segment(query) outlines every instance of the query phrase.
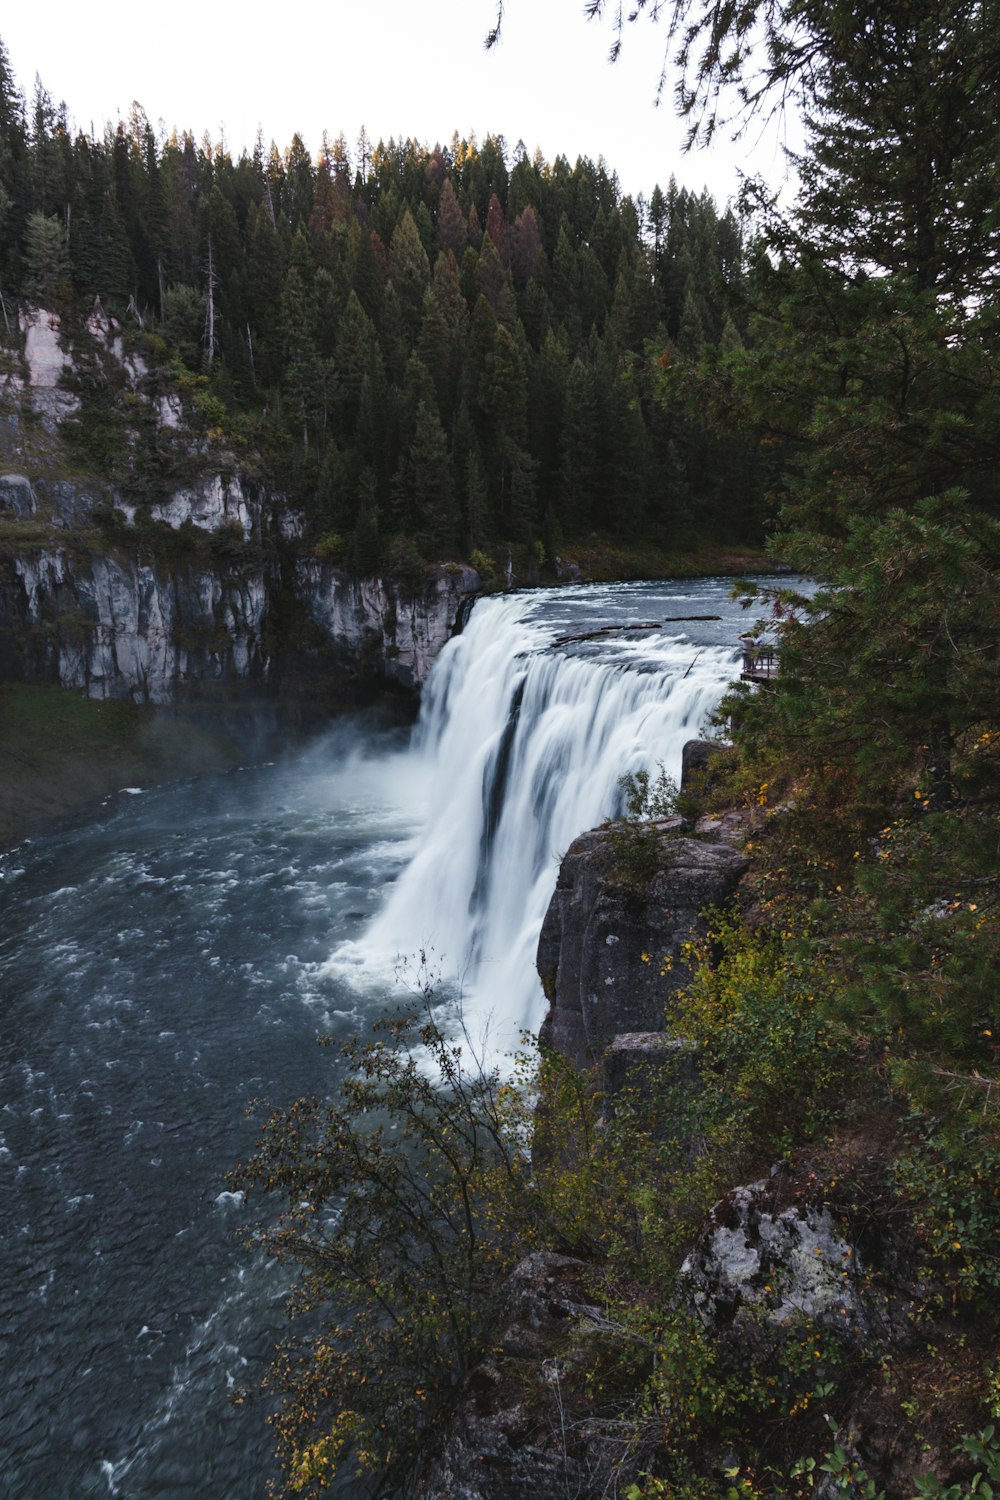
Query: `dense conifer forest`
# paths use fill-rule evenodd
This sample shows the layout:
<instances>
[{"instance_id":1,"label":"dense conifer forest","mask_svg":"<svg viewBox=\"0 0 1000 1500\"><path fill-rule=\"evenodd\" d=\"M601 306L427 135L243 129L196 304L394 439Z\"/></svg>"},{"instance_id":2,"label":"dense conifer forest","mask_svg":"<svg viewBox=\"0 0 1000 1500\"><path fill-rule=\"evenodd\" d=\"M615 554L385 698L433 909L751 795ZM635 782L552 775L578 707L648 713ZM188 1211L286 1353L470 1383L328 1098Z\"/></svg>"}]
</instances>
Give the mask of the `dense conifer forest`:
<instances>
[{"instance_id":1,"label":"dense conifer forest","mask_svg":"<svg viewBox=\"0 0 1000 1500\"><path fill-rule=\"evenodd\" d=\"M0 285L9 329L18 298L88 314L95 298L122 323L148 362L190 393L206 429L219 429L303 507L328 556L364 571L383 565L404 572L421 557L518 555L551 562L565 543L597 534L620 541L654 537L676 550L705 539L747 542L760 536L762 493L753 447L712 434L696 414L657 389L672 359L697 356L704 342L735 348L746 334L746 249L736 216L673 181L633 202L605 162L545 160L496 136L438 145L325 136L315 158L297 134L283 152L272 143L240 156L189 133L158 137L140 106L98 138L74 131L39 81L26 103L0 50ZM124 480L139 493L156 468L150 434L122 443L123 414L97 382L86 390L78 437L86 456L108 468L129 448Z\"/></svg>"}]
</instances>

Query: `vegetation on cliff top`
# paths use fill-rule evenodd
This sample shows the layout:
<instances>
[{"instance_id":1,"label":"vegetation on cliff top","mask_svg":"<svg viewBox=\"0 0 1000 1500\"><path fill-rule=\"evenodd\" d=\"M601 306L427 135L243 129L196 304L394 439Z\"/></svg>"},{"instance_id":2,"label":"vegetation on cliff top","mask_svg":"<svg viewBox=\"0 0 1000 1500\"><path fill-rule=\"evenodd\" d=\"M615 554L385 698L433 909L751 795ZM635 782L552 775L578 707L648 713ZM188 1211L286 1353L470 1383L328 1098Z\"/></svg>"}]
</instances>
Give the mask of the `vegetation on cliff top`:
<instances>
[{"instance_id":1,"label":"vegetation on cliff top","mask_svg":"<svg viewBox=\"0 0 1000 1500\"><path fill-rule=\"evenodd\" d=\"M324 138L315 160L297 135L284 152L263 143L239 159L190 135L158 137L139 107L102 137L71 135L66 116L38 82L29 104L18 91L0 45L0 279L9 339L16 334L16 299L89 314L96 295L146 365L151 389L181 392L194 428L218 436L307 512L312 537L337 535L341 560L363 571L390 566L402 546L436 560L481 551L503 568L510 547L520 577L577 541L652 542L674 553L704 542L743 545L761 540L765 456L741 439L714 432L696 412L660 394L646 345L695 357L705 342L739 345L746 327L749 252L735 214L670 182L633 202L604 162L545 160L495 136L427 147L412 141ZM75 381L84 408L65 424L81 461L97 466L140 503L162 478L171 453L150 409L82 370Z\"/></svg>"}]
</instances>

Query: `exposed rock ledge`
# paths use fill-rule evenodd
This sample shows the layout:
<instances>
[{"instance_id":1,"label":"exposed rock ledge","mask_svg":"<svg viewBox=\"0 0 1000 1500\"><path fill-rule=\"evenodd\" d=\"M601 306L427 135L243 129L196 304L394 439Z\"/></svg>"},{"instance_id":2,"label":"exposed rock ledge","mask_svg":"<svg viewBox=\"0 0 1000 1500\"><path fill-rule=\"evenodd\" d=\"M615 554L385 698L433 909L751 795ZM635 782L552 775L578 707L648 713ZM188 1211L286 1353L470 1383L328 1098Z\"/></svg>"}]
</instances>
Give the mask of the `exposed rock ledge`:
<instances>
[{"instance_id":1,"label":"exposed rock ledge","mask_svg":"<svg viewBox=\"0 0 1000 1500\"><path fill-rule=\"evenodd\" d=\"M72 688L95 698L169 705L211 684L244 682L264 692L272 679L276 647L287 662L320 645L334 664L416 690L424 684L434 659L454 632L463 602L479 588L479 576L471 567L434 568L417 597L406 596L392 580L361 578L306 560L294 570L294 592L301 610L317 626L318 640L299 640L294 631L276 632L273 623L274 594L286 586L274 560L253 566L197 566L179 559L171 565L143 561L124 544L103 557L60 544L24 550L11 560L0 559L0 676ZM30 514L35 498L31 484L17 475L0 482L0 504L15 514Z\"/></svg>"},{"instance_id":2,"label":"exposed rock ledge","mask_svg":"<svg viewBox=\"0 0 1000 1500\"><path fill-rule=\"evenodd\" d=\"M555 892L543 923L538 950L538 968L550 1007L543 1034L548 1045L580 1065L598 1062L617 1034L664 1030L664 1003L691 978L683 953L686 942L705 933L704 909L729 901L747 867L747 859L729 844L683 836L681 819L668 819L650 827L644 836L659 839L661 867L641 891L618 872L616 849L606 829L587 832L572 843L562 862Z\"/></svg>"},{"instance_id":3,"label":"exposed rock ledge","mask_svg":"<svg viewBox=\"0 0 1000 1500\"><path fill-rule=\"evenodd\" d=\"M679 1271L676 1297L723 1344L735 1345L748 1367L781 1379L789 1327L819 1331L859 1361L911 1347L919 1333L913 1310L921 1295L911 1251L887 1217L871 1211L883 1183L879 1141L858 1134L776 1168L760 1181L735 1187L712 1208ZM701 820L691 838L679 819L666 820L651 831L661 844L660 867L644 889L617 870L615 841L606 828L585 834L569 847L542 930L537 961L551 1006L545 1029L547 1043L583 1066L603 1062L606 1115L612 1115L621 1090L654 1102L684 1093L693 1105L685 1155L697 1155L698 1054L691 1043L669 1032L669 996L690 978L681 949L691 935L705 932L703 909L729 900L748 863L739 852L740 819L734 815ZM600 1284L579 1261L535 1254L520 1264L497 1296L496 1340L488 1358L474 1371L451 1418L436 1435L414 1492L418 1500L504 1500L563 1493L587 1500L622 1492L656 1462L656 1435L646 1453L623 1444L614 1423L595 1411L585 1372L601 1341L617 1335L595 1302ZM837 1439L856 1457L854 1433L862 1432L865 1451L892 1480L888 1493L911 1495L912 1454L897 1454L898 1435L866 1417L864 1389ZM693 772L704 773L708 759L701 749L684 759ZM832 1481L815 1489L816 1500L834 1500L840 1490ZM851 1197L857 1182L867 1184L860 1209ZM629 1444L640 1440L639 1428L629 1428ZM727 1451L710 1462L732 1463Z\"/></svg>"},{"instance_id":4,"label":"exposed rock ledge","mask_svg":"<svg viewBox=\"0 0 1000 1500\"><path fill-rule=\"evenodd\" d=\"M479 574L469 565L451 564L430 569L424 588L416 595L406 593L391 578L354 576L328 564L309 559L299 561L295 570L295 588L322 634L334 649L358 657L369 646L382 673L406 687L420 688L428 677L433 661L454 632L464 602L480 588Z\"/></svg>"}]
</instances>

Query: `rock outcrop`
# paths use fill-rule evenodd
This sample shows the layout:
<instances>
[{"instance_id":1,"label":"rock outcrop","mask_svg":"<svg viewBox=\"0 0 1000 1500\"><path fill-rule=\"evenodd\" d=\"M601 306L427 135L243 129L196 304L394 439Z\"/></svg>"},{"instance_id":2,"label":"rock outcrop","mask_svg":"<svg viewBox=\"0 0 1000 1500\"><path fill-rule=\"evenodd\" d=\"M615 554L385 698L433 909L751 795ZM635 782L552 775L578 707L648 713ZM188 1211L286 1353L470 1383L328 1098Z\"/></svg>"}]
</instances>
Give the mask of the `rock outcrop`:
<instances>
[{"instance_id":1,"label":"rock outcrop","mask_svg":"<svg viewBox=\"0 0 1000 1500\"><path fill-rule=\"evenodd\" d=\"M226 526L242 534L243 538L260 537L264 529L260 497L249 495L238 475L211 474L192 484L177 486L164 501L151 505L150 514L153 519L162 521L176 530L187 523L207 532Z\"/></svg>"},{"instance_id":2,"label":"rock outcrop","mask_svg":"<svg viewBox=\"0 0 1000 1500\"><path fill-rule=\"evenodd\" d=\"M644 827L640 837L657 840L656 872L640 883L621 869L621 847L608 829L592 831L575 840L563 858L556 887L539 938L537 965L550 1007L544 1030L546 1043L582 1066L598 1060L617 1034L663 1030L670 994L683 986L691 975L683 953L686 942L705 933L704 910L729 900L748 862L730 845L684 836L681 819L669 819Z\"/></svg>"},{"instance_id":3,"label":"rock outcrop","mask_svg":"<svg viewBox=\"0 0 1000 1500\"><path fill-rule=\"evenodd\" d=\"M272 627L275 590L288 590L288 572L267 558L210 566L177 558L167 562L145 561L120 538L105 556L66 545L20 549L0 565L0 675L82 690L92 697L167 704L209 682L269 683L275 646L288 659L308 644L285 626L285 636ZM297 604L303 623L312 622L308 649L325 651L334 665L419 691L438 652L454 632L464 602L478 586L478 575L470 568L431 570L425 589L415 598L404 596L392 580L358 578L308 561L295 569L294 584L283 604L284 616ZM31 487L0 485L0 493L25 506Z\"/></svg>"},{"instance_id":4,"label":"rock outcrop","mask_svg":"<svg viewBox=\"0 0 1000 1500\"><path fill-rule=\"evenodd\" d=\"M779 1168L769 1178L736 1188L716 1204L682 1270L692 1304L707 1327L717 1332L735 1333L753 1342L762 1328L782 1329L802 1320L865 1352L902 1343L913 1336L911 1319L916 1290L901 1248L890 1234L873 1221L866 1225L864 1237L820 1192L810 1193L797 1186L787 1169Z\"/></svg>"},{"instance_id":5,"label":"rock outcrop","mask_svg":"<svg viewBox=\"0 0 1000 1500\"><path fill-rule=\"evenodd\" d=\"M20 327L24 345L24 362L27 380L14 376L9 377L9 390L12 395L26 389L34 412L50 430L55 431L60 421L79 410L79 399L64 388L64 378L71 367L70 355L63 342L61 320L58 314L42 308L26 307L20 314Z\"/></svg>"},{"instance_id":6,"label":"rock outcrop","mask_svg":"<svg viewBox=\"0 0 1000 1500\"><path fill-rule=\"evenodd\" d=\"M13 473L0 475L0 513L22 519L32 516L37 508L37 502L31 483L27 477Z\"/></svg>"},{"instance_id":7,"label":"rock outcrop","mask_svg":"<svg viewBox=\"0 0 1000 1500\"><path fill-rule=\"evenodd\" d=\"M224 574L191 566L169 569L127 558L81 556L63 547L14 558L11 578L0 584L0 638L7 664L17 663L17 676L83 691L92 698L163 704L173 703L181 690L219 681L267 681L269 660L264 636L269 606L267 580L262 571Z\"/></svg>"},{"instance_id":8,"label":"rock outcrop","mask_svg":"<svg viewBox=\"0 0 1000 1500\"><path fill-rule=\"evenodd\" d=\"M0 350L0 469L0 578L0 677L59 684L101 698L168 704L222 684L266 690L279 681L285 694L322 679L343 684L348 702L362 686L383 682L418 691L481 581L472 567L444 566L429 570L422 587L406 589L390 578L354 576L304 553L305 517L281 495L248 476L217 434L205 436L204 424L127 343L125 330L96 303L87 323L68 328L54 312L28 306L20 313L20 346ZM129 473L129 454L147 444L141 481L131 485L76 475L76 444L86 436L88 390L116 391L136 423L118 433L117 465Z\"/></svg>"},{"instance_id":9,"label":"rock outcrop","mask_svg":"<svg viewBox=\"0 0 1000 1500\"><path fill-rule=\"evenodd\" d=\"M406 687L419 688L425 682L435 657L455 632L465 604L481 586L478 573L467 565L449 565L430 569L423 588L414 594L390 578L360 577L312 559L302 559L295 567L295 590L328 643L336 651L356 658L365 656L382 674Z\"/></svg>"}]
</instances>

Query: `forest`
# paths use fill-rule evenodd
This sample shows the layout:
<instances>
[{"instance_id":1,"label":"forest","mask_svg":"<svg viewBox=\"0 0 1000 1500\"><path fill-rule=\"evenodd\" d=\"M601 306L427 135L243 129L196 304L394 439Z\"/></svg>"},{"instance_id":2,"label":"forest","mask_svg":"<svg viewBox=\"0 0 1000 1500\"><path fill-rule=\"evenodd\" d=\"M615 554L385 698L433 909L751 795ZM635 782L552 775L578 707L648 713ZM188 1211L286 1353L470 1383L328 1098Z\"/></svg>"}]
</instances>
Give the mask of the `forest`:
<instances>
[{"instance_id":1,"label":"forest","mask_svg":"<svg viewBox=\"0 0 1000 1500\"><path fill-rule=\"evenodd\" d=\"M688 403L664 396L661 377L671 358L695 360L704 344L735 347L746 334L748 249L736 215L670 181L634 203L605 162L546 160L493 136L438 145L325 136L315 157L297 134L283 152L259 138L253 153L238 156L189 133L158 139L140 106L100 138L73 132L38 80L28 105L0 50L0 286L9 330L18 297L88 315L96 295L152 365L192 397L205 430L217 431L305 510L325 557L364 572L474 554L487 575L507 553L550 565L567 544L597 535L622 541L653 537L678 552L704 541L759 541L764 508L762 466L754 446L711 430ZM133 431L99 381L84 387L78 447L141 500L158 474L153 434Z\"/></svg>"}]
</instances>

